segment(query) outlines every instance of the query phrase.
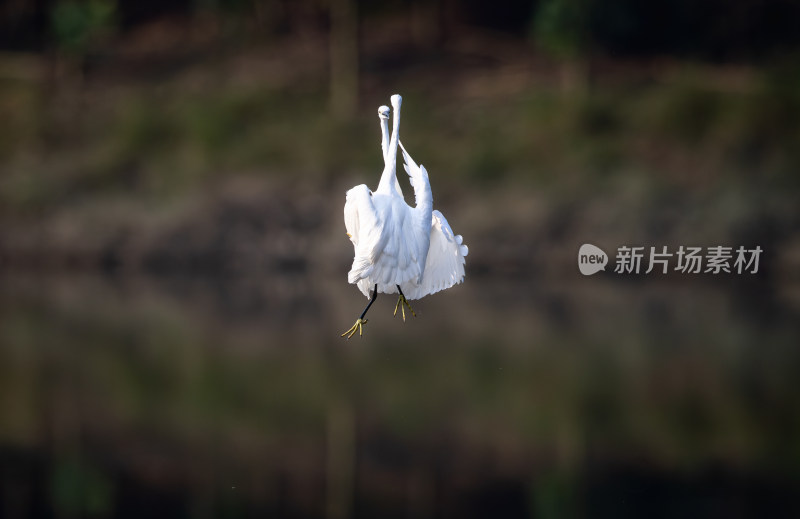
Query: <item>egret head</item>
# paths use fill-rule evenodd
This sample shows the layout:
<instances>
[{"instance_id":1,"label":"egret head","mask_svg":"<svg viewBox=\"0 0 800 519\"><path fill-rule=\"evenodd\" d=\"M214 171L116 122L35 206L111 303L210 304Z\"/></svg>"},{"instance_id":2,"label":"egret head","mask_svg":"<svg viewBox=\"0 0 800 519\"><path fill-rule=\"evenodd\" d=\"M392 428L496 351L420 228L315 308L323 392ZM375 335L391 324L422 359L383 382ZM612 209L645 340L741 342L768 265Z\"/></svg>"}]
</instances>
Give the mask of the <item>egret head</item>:
<instances>
[{"instance_id":1,"label":"egret head","mask_svg":"<svg viewBox=\"0 0 800 519\"><path fill-rule=\"evenodd\" d=\"M399 108L402 102L402 98L400 95L396 94L391 96L391 103L394 108L397 109Z\"/></svg>"},{"instance_id":2,"label":"egret head","mask_svg":"<svg viewBox=\"0 0 800 519\"><path fill-rule=\"evenodd\" d=\"M390 108L387 106L383 105L378 108L378 114L380 119L383 120L388 120L390 115Z\"/></svg>"}]
</instances>

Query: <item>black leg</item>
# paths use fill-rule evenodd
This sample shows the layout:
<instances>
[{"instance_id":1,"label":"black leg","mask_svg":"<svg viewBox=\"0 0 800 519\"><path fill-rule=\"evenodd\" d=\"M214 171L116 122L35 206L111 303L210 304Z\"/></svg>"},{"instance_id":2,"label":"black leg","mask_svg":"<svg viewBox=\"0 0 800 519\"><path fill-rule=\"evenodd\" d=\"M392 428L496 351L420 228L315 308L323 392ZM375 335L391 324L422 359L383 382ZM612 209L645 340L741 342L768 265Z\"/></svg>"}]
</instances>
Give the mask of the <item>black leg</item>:
<instances>
[{"instance_id":1,"label":"black leg","mask_svg":"<svg viewBox=\"0 0 800 519\"><path fill-rule=\"evenodd\" d=\"M360 316L359 319L363 319L365 316L367 312L375 300L376 300L378 292L378 288L377 284L376 284L372 293L371 299Z\"/></svg>"},{"instance_id":2,"label":"black leg","mask_svg":"<svg viewBox=\"0 0 800 519\"><path fill-rule=\"evenodd\" d=\"M374 288L369 302L362 313L353 326L341 335L343 337L347 336L347 339L351 338L357 331L361 337L363 333L363 327L367 321L365 318L367 312L376 299L378 294L378 285L376 284Z\"/></svg>"}]
</instances>

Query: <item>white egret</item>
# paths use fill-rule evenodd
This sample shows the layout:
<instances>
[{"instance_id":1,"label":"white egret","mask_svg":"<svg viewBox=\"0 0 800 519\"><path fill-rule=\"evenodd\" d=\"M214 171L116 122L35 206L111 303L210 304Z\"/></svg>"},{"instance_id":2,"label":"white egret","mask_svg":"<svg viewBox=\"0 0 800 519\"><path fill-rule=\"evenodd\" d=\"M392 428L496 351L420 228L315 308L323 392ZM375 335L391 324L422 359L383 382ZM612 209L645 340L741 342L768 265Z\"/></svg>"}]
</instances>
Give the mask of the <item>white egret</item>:
<instances>
[{"instance_id":1,"label":"white egret","mask_svg":"<svg viewBox=\"0 0 800 519\"><path fill-rule=\"evenodd\" d=\"M354 246L355 256L348 278L349 283L355 284L370 301L353 326L342 335L350 339L357 331L362 335L366 314L379 293L399 294L394 316L400 308L405 321L405 306L416 315L408 302L445 289L463 281L465 260L469 250L460 235L455 236L443 214L432 209L432 193L426 168L416 164L399 141L400 110L402 99L399 95L392 95L391 100L394 111L393 131L390 140L388 136L389 107L381 106L378 111L382 132L382 148L385 165L378 187L374 192L362 184L354 187L347 192L344 214L346 230ZM398 143L403 151L406 170L415 193L416 205L412 208L405 202L396 174L396 164Z\"/></svg>"}]
</instances>

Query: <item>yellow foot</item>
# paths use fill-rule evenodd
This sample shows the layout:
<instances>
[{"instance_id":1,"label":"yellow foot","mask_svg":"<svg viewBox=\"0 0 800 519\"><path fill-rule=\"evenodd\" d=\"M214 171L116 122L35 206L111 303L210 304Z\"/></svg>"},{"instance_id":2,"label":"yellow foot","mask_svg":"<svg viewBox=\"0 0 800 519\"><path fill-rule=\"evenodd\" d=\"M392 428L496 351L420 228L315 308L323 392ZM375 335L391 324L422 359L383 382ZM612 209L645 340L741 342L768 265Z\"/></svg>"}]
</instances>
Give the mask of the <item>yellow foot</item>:
<instances>
[{"instance_id":1,"label":"yellow foot","mask_svg":"<svg viewBox=\"0 0 800 519\"><path fill-rule=\"evenodd\" d=\"M363 319L359 318L352 327L342 334L341 337L347 336L347 339L351 338L358 330L359 336L363 336L363 325L367 324L367 319Z\"/></svg>"},{"instance_id":2,"label":"yellow foot","mask_svg":"<svg viewBox=\"0 0 800 519\"><path fill-rule=\"evenodd\" d=\"M407 306L412 315L415 317L417 316L409 303L406 299L404 295L400 295L397 302L393 315L396 316L398 309L401 309L402 316L404 323L406 318L405 315L405 307Z\"/></svg>"}]
</instances>

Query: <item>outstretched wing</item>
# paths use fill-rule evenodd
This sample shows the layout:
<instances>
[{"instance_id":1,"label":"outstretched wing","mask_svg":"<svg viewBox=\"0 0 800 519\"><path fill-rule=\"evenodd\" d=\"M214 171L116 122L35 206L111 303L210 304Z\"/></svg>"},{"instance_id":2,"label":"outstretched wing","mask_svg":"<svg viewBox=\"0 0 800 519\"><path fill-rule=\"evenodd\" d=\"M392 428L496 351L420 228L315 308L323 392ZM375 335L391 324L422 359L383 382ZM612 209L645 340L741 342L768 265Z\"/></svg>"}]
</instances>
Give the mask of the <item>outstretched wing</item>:
<instances>
[{"instance_id":1,"label":"outstretched wing","mask_svg":"<svg viewBox=\"0 0 800 519\"><path fill-rule=\"evenodd\" d=\"M400 144L404 159L404 166L415 193L415 206L412 212L412 224L421 260L425 261L429 248L429 237L431 232L432 218L432 192L427 171L424 166L418 165L413 159L402 144ZM425 263L419 273L424 276ZM422 276L416 281L421 282Z\"/></svg>"},{"instance_id":2,"label":"outstretched wing","mask_svg":"<svg viewBox=\"0 0 800 519\"><path fill-rule=\"evenodd\" d=\"M405 164L404 167L409 177L410 182L415 192L415 200L416 208L420 213L420 218L426 222L430 220L430 216L432 211L432 193L428 174L424 166L418 165L409 154L401 142L399 144L403 154Z\"/></svg>"},{"instance_id":3,"label":"outstretched wing","mask_svg":"<svg viewBox=\"0 0 800 519\"><path fill-rule=\"evenodd\" d=\"M380 232L381 224L380 219L373 202L371 193L367 186L362 184L351 188L346 195L346 202L344 208L344 220L348 235L354 246L354 259L348 278L350 283L355 283L367 274L385 244L386 236ZM359 286L368 298L369 296L369 285Z\"/></svg>"},{"instance_id":4,"label":"outstretched wing","mask_svg":"<svg viewBox=\"0 0 800 519\"><path fill-rule=\"evenodd\" d=\"M445 217L437 210L433 210L432 215L432 224L430 234L430 244L422 280L417 286L406 285L402 287L407 299L417 299L448 288L463 281L465 274L465 258L468 254L468 247L463 242L462 236L454 234Z\"/></svg>"}]
</instances>

